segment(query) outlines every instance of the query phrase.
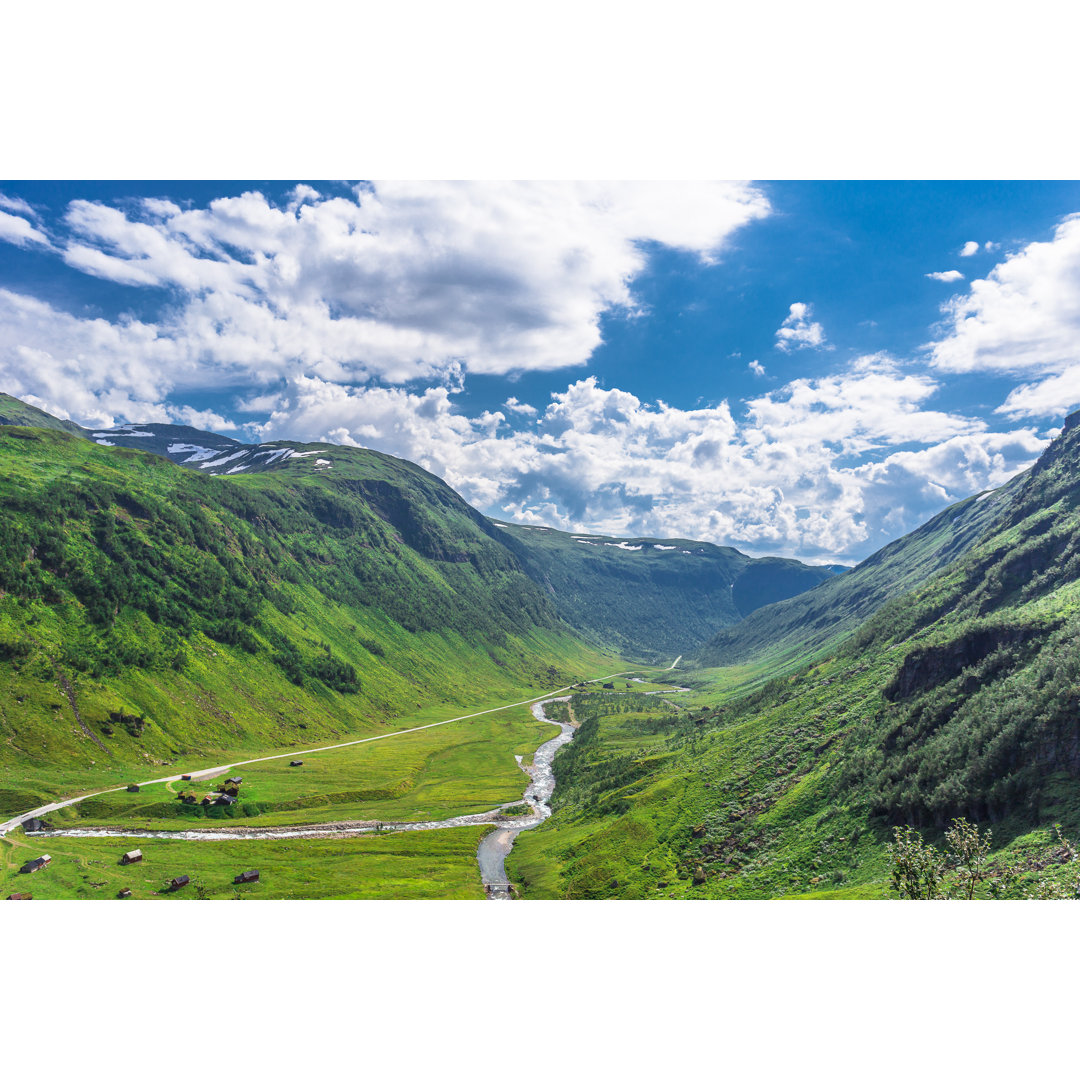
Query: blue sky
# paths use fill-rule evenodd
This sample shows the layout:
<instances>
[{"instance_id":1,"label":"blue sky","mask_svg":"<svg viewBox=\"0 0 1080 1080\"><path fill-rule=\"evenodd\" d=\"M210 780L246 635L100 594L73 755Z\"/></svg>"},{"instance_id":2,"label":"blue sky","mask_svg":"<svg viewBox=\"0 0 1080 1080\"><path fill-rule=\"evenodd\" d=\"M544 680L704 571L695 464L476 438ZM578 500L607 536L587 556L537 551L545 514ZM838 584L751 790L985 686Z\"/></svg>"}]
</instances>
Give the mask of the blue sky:
<instances>
[{"instance_id":1,"label":"blue sky","mask_svg":"<svg viewBox=\"0 0 1080 1080\"><path fill-rule=\"evenodd\" d=\"M0 183L0 388L90 426L153 420L192 423L248 440L317 439L372 447L410 458L442 476L481 509L500 518L574 529L713 540L756 553L854 562L956 500L1000 483L1033 460L1080 397L1080 218L1080 184L867 182L532 184L254 182Z\"/></svg>"}]
</instances>

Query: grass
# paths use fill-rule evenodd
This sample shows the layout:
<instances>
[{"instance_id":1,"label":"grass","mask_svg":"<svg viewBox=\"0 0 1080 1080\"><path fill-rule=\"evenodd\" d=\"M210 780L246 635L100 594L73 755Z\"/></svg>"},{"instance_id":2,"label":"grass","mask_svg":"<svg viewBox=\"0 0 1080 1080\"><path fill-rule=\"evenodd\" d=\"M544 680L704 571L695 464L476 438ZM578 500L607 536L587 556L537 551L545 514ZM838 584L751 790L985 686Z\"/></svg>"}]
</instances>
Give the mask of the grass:
<instances>
[{"instance_id":1,"label":"grass","mask_svg":"<svg viewBox=\"0 0 1080 1080\"><path fill-rule=\"evenodd\" d=\"M121 888L131 888L133 899L173 900L222 899L484 899L484 893L475 856L484 826L421 832L356 836L340 839L289 841L260 840L199 842L22 836L19 832L0 841L0 896L29 891L35 899L114 899ZM53 856L49 868L30 875L18 873L20 865L46 851ZM250 868L260 871L259 882L234 886L233 877ZM145 860L128 866L119 865L120 856L137 845ZM175 893L167 891L168 880L187 873L192 883Z\"/></svg>"},{"instance_id":2,"label":"grass","mask_svg":"<svg viewBox=\"0 0 1080 1080\"><path fill-rule=\"evenodd\" d=\"M186 806L176 796L181 792L205 793L218 790L221 780L145 786L138 794L118 792L89 799L52 815L54 822L185 829L236 824L239 819L256 826L347 820L426 821L485 811L520 798L527 780L514 755L528 756L553 733L551 726L535 720L526 706L518 707L373 742L307 755L300 749L287 758L237 767L234 773L243 777L239 801L233 808ZM303 759L304 766L291 767L290 759Z\"/></svg>"}]
</instances>

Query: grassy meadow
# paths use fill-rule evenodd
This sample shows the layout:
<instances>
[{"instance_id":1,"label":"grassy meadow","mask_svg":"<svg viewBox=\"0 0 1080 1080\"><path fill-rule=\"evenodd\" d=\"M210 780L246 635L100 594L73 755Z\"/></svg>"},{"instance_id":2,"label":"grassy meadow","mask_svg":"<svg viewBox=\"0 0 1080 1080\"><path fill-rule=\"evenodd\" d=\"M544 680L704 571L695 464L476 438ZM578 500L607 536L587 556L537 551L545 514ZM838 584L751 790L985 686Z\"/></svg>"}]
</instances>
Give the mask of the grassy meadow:
<instances>
[{"instance_id":1,"label":"grassy meadow","mask_svg":"<svg viewBox=\"0 0 1080 1080\"><path fill-rule=\"evenodd\" d=\"M0 896L29 891L35 899L115 899L120 888L131 888L131 899L178 900L231 899L484 899L475 855L485 826L419 832L354 836L340 839L215 841L139 840L24 836L20 831L0 840ZM46 851L53 856L51 866L33 874L19 874L20 865ZM144 854L143 862L121 867L123 853L137 846ZM259 870L260 881L236 886L232 880L244 870ZM191 883L176 892L168 891L168 881L181 874L189 875Z\"/></svg>"}]
</instances>

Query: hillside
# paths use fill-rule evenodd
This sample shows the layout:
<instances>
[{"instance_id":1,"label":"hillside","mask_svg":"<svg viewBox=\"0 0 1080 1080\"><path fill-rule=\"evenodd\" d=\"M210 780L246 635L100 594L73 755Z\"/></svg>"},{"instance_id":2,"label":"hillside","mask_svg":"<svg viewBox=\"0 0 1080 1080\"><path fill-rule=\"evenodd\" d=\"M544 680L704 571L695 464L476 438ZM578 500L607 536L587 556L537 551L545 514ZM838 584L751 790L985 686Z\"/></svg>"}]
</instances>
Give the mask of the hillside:
<instances>
[{"instance_id":1,"label":"hillside","mask_svg":"<svg viewBox=\"0 0 1080 1080\"><path fill-rule=\"evenodd\" d=\"M735 549L687 539L622 538L591 534L569 534L550 528L493 522L529 576L546 590L561 618L595 642L611 645L627 655L653 660L691 652L722 627L731 625L764 605L801 593L834 576L842 567L810 566L791 559L749 557Z\"/></svg>"},{"instance_id":2,"label":"hillside","mask_svg":"<svg viewBox=\"0 0 1080 1080\"><path fill-rule=\"evenodd\" d=\"M738 671L703 672L699 692L675 705L623 698L576 698L571 704L582 723L579 737L560 762L556 796L562 811L516 847L510 865L534 896L888 896L885 848L893 824L909 822L935 836L952 817L962 816L994 830L994 866L1014 865L1022 881L1048 866L1066 874L1071 857L1049 830L1057 822L1074 839L1080 831L1080 440L1080 416L1074 415L1036 465L982 501L970 500L892 547L893 566L911 565L900 557L913 548L936 551L943 561L949 537L957 555L937 573L889 601L830 653L801 666L779 654L772 668L790 671L755 690L737 689ZM846 577L808 594L834 628L853 616L846 597L834 613L814 595L839 589ZM889 568L888 548L872 566Z\"/></svg>"},{"instance_id":3,"label":"hillside","mask_svg":"<svg viewBox=\"0 0 1080 1080\"><path fill-rule=\"evenodd\" d=\"M797 664L836 645L889 600L911 590L967 552L1002 521L1018 477L998 491L974 496L946 509L919 528L884 547L841 576L828 578L812 590L755 611L736 626L720 631L687 660L703 668L760 662Z\"/></svg>"},{"instance_id":4,"label":"hillside","mask_svg":"<svg viewBox=\"0 0 1080 1080\"><path fill-rule=\"evenodd\" d=\"M774 558L753 559L733 549L682 539L669 540L574 536L554 530L485 520L470 510L473 524L510 552L528 576L543 589L559 618L595 645L646 660L672 659L701 645L721 628L730 625L761 606L802 592L846 568L809 566L794 560ZM0 395L0 423L68 431L104 447L124 447L156 455L203 475L228 477L293 470L333 473L335 447L325 444L301 444L284 441L248 445L231 438L178 424L127 424L107 429L83 429L6 395ZM379 505L389 521L406 514L409 496L363 484L354 493Z\"/></svg>"},{"instance_id":5,"label":"hillside","mask_svg":"<svg viewBox=\"0 0 1080 1080\"><path fill-rule=\"evenodd\" d=\"M97 444L61 431L5 425L0 430L0 756L5 778L0 809L32 806L27 793L60 790L111 769L205 756L222 747L290 745L363 730L437 703L465 704L564 682L597 662L598 653L581 646L499 540L497 531L443 483L413 464L370 451L289 443L293 455L273 471L225 479L209 477L149 453Z\"/></svg>"}]
</instances>

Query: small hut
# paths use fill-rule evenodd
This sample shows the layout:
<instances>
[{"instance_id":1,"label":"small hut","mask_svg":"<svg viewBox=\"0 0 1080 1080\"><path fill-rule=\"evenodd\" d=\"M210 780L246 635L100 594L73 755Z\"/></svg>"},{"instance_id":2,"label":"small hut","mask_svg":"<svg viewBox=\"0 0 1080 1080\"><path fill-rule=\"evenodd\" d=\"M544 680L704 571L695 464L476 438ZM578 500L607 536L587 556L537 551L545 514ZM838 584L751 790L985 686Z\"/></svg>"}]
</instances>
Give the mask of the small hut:
<instances>
[{"instance_id":1,"label":"small hut","mask_svg":"<svg viewBox=\"0 0 1080 1080\"><path fill-rule=\"evenodd\" d=\"M129 888L124 888L118 891L117 897L123 899L130 898L132 894L132 890Z\"/></svg>"},{"instance_id":2,"label":"small hut","mask_svg":"<svg viewBox=\"0 0 1080 1080\"><path fill-rule=\"evenodd\" d=\"M239 786L242 782L242 777L231 777L226 779L225 783L232 786Z\"/></svg>"},{"instance_id":3,"label":"small hut","mask_svg":"<svg viewBox=\"0 0 1080 1080\"><path fill-rule=\"evenodd\" d=\"M217 800L217 793L208 793L202 798L201 803L204 807L213 803Z\"/></svg>"},{"instance_id":4,"label":"small hut","mask_svg":"<svg viewBox=\"0 0 1080 1080\"><path fill-rule=\"evenodd\" d=\"M138 793L140 790L140 786L135 783L131 783L126 786L126 791L132 793Z\"/></svg>"},{"instance_id":5,"label":"small hut","mask_svg":"<svg viewBox=\"0 0 1080 1080\"><path fill-rule=\"evenodd\" d=\"M180 777L182 781L189 782L193 779L191 774L184 774Z\"/></svg>"},{"instance_id":6,"label":"small hut","mask_svg":"<svg viewBox=\"0 0 1080 1080\"><path fill-rule=\"evenodd\" d=\"M51 862L51 855L45 854L37 858L28 862L22 867L20 872L25 873L33 873L48 866Z\"/></svg>"},{"instance_id":7,"label":"small hut","mask_svg":"<svg viewBox=\"0 0 1080 1080\"><path fill-rule=\"evenodd\" d=\"M143 861L143 855L140 849L134 849L134 850L124 853L121 859L121 865L128 865L134 863Z\"/></svg>"},{"instance_id":8,"label":"small hut","mask_svg":"<svg viewBox=\"0 0 1080 1080\"><path fill-rule=\"evenodd\" d=\"M184 793L181 797L184 803L188 805L195 805L198 801L198 796L194 793Z\"/></svg>"},{"instance_id":9,"label":"small hut","mask_svg":"<svg viewBox=\"0 0 1080 1080\"><path fill-rule=\"evenodd\" d=\"M23 824L24 832L28 833L35 832L48 828L47 823L41 818L33 817L26 820Z\"/></svg>"},{"instance_id":10,"label":"small hut","mask_svg":"<svg viewBox=\"0 0 1080 1080\"><path fill-rule=\"evenodd\" d=\"M249 870L241 873L234 878L234 884L239 884L255 882L259 881L260 873L258 870Z\"/></svg>"},{"instance_id":11,"label":"small hut","mask_svg":"<svg viewBox=\"0 0 1080 1080\"><path fill-rule=\"evenodd\" d=\"M215 805L224 805L229 806L235 804L237 800L236 796L231 794L226 793L220 795L215 801Z\"/></svg>"},{"instance_id":12,"label":"small hut","mask_svg":"<svg viewBox=\"0 0 1080 1080\"><path fill-rule=\"evenodd\" d=\"M32 894L28 893L19 892L10 894L6 899L9 900L33 900Z\"/></svg>"},{"instance_id":13,"label":"small hut","mask_svg":"<svg viewBox=\"0 0 1080 1080\"><path fill-rule=\"evenodd\" d=\"M290 762L290 767L296 767L303 766L304 762L301 760L294 760Z\"/></svg>"},{"instance_id":14,"label":"small hut","mask_svg":"<svg viewBox=\"0 0 1080 1080\"><path fill-rule=\"evenodd\" d=\"M175 891L189 884L191 878L187 875L180 875L173 878L169 883L170 890Z\"/></svg>"}]
</instances>

